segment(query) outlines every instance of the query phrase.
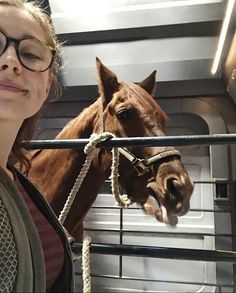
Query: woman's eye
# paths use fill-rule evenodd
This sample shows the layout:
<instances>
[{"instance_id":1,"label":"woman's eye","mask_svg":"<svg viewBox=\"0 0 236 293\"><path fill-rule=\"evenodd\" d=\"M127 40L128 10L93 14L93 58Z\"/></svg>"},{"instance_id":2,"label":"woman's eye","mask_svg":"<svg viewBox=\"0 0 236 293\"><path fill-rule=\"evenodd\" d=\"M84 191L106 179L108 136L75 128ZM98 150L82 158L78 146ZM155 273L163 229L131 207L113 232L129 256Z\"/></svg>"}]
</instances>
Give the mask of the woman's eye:
<instances>
[{"instance_id":1,"label":"woman's eye","mask_svg":"<svg viewBox=\"0 0 236 293\"><path fill-rule=\"evenodd\" d=\"M126 110L119 110L116 114L117 118L120 120L124 120L128 118L129 118L130 114L130 111L129 111L125 109Z\"/></svg>"},{"instance_id":2,"label":"woman's eye","mask_svg":"<svg viewBox=\"0 0 236 293\"><path fill-rule=\"evenodd\" d=\"M33 60L40 60L40 57L35 54L28 52L22 52L21 55L24 59L25 58Z\"/></svg>"}]
</instances>

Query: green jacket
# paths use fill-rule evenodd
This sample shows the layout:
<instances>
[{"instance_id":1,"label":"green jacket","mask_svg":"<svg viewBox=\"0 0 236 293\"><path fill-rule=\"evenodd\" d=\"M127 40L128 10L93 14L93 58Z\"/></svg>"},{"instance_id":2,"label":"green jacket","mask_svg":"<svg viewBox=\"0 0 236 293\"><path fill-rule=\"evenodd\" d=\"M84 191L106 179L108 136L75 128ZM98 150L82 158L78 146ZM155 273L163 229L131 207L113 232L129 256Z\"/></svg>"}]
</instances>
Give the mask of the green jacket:
<instances>
[{"instance_id":1,"label":"green jacket","mask_svg":"<svg viewBox=\"0 0 236 293\"><path fill-rule=\"evenodd\" d=\"M29 292L41 293L46 292L46 287L44 257L40 239L39 238L36 227L31 217L27 207L22 197L19 193L14 184L5 171L0 167L0 198L4 205L7 212L15 242L17 253L17 272L14 292ZM57 232L63 244L65 253L64 262L60 275L49 292L64 293L74 292L73 275L73 265L70 246L63 229L56 216L42 195L28 179L24 175L14 168L16 174L19 180L33 201ZM0 256L1 252L1 242L0 244Z\"/></svg>"}]
</instances>

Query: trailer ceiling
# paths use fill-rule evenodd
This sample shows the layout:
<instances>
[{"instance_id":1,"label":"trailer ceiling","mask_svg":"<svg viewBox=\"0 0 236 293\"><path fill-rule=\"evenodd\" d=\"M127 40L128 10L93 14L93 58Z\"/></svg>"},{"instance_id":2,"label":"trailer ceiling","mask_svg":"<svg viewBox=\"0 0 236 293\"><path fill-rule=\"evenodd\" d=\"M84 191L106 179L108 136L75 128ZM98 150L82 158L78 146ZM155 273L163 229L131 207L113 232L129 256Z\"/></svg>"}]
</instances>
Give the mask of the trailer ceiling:
<instances>
[{"instance_id":1,"label":"trailer ceiling","mask_svg":"<svg viewBox=\"0 0 236 293\"><path fill-rule=\"evenodd\" d=\"M227 93L226 89L236 62L236 56L231 54L231 62L227 58L231 47L235 30L236 8L234 12L223 50L220 67L215 76L210 73L217 46L227 3L223 0L177 0L173 1L143 0L88 0L84 1L78 0L50 0L42 2L45 5L49 4L52 19L59 39L65 42L63 58L65 63L62 73L62 81L68 93L73 94L77 93L88 95L93 94L96 90L96 77L95 56L99 57L103 63L116 72L120 80L126 80L137 82L141 80L154 70L157 69L158 97L213 95L223 95ZM228 61L227 71L224 67Z\"/></svg>"}]
</instances>

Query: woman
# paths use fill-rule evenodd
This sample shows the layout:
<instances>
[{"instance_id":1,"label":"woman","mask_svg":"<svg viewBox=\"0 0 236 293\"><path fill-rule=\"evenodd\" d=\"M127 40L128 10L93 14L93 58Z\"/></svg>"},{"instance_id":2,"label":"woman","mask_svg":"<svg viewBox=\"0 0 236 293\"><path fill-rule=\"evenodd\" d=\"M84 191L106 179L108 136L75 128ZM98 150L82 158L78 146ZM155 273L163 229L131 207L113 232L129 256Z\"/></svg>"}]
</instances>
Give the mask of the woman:
<instances>
[{"instance_id":1,"label":"woman","mask_svg":"<svg viewBox=\"0 0 236 293\"><path fill-rule=\"evenodd\" d=\"M27 2L23 0L0 0L0 256L0 292L73 292L73 278L71 254L70 248L63 229L52 211L38 190L18 171L9 162L9 158L29 168L30 164L26 157L20 144L22 140L31 138L34 122L43 106L51 99L56 97L59 93L59 85L55 76L60 66L59 45L48 17L34 2Z\"/></svg>"}]
</instances>

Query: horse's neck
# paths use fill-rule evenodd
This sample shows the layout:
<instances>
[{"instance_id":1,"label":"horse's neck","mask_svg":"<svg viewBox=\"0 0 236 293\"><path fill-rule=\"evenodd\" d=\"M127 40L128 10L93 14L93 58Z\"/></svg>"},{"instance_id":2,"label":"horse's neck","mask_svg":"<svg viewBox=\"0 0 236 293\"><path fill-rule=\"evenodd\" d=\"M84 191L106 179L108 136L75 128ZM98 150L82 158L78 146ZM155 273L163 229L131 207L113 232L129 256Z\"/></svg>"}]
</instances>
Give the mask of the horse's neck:
<instances>
[{"instance_id":1,"label":"horse's neck","mask_svg":"<svg viewBox=\"0 0 236 293\"><path fill-rule=\"evenodd\" d=\"M55 195L56 194L68 194L85 160L85 156L83 150L67 149L58 150L43 150L32 160L32 167L29 173L30 178L45 195L50 203ZM56 137L56 139L72 139L89 137L94 130L94 121L99 118L98 112L99 106L98 107L99 100L84 110L81 114L69 122ZM97 174L97 176L103 177L103 174ZM99 178L95 181L100 183ZM94 188L99 190L99 186Z\"/></svg>"},{"instance_id":2,"label":"horse's neck","mask_svg":"<svg viewBox=\"0 0 236 293\"><path fill-rule=\"evenodd\" d=\"M83 110L79 115L67 123L66 125L56 137L55 139L75 139L85 137L89 137L94 130L94 125L96 124L96 120L98 120L100 115L99 111L100 107L99 105L100 103L100 99L98 99L98 100L88 107Z\"/></svg>"}]
</instances>

